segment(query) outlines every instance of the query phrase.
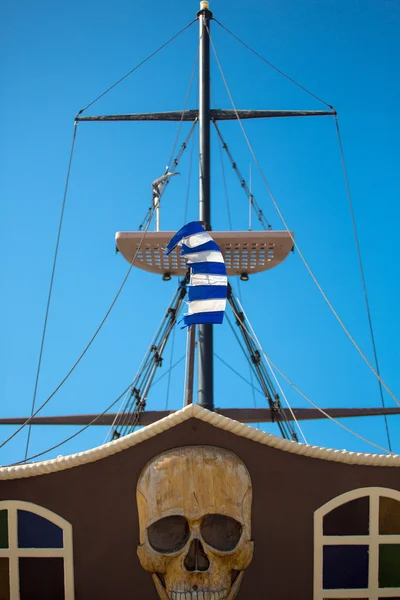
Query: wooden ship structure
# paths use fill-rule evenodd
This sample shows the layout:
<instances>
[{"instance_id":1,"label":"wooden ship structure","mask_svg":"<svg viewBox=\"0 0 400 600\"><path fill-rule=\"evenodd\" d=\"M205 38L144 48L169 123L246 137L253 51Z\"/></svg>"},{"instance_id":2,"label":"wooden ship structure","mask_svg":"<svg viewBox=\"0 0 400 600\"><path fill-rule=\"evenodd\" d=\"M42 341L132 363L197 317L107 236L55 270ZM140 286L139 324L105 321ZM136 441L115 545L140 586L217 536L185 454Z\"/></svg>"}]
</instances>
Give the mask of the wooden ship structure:
<instances>
[{"instance_id":1,"label":"wooden ship structure","mask_svg":"<svg viewBox=\"0 0 400 600\"><path fill-rule=\"evenodd\" d=\"M177 248L166 257L164 249L175 232L159 230L160 199L178 165L179 156L153 186L153 201L149 214L156 217L156 231L149 231L150 217L142 230L116 233L117 249L130 265L179 282L176 293L143 364L140 376L130 387L123 412L57 417L31 415L28 419L0 419L0 424L27 425L43 424L112 425L112 440L103 445L77 454L36 462L27 461L0 468L0 600L92 600L134 598L142 600L222 600L268 598L279 600L400 599L400 455L368 454L334 450L300 443L295 421L322 418L319 409L282 407L280 394L268 370L268 361L248 323L242 306L228 284L227 302L237 325L238 336L267 402L265 408L214 408L213 325L205 323L188 327L184 407L177 411L146 411L146 400L169 338L186 301L187 265ZM90 116L78 114L75 121L191 121L199 130L199 218L220 248L228 276L244 279L277 266L289 256L295 243L292 231L211 231L210 164L210 129L221 121L289 117L335 116L334 110L315 111L227 110L210 107L210 29L213 17L207 2L202 1L197 16L199 27L199 109L162 113ZM324 416L338 417L398 413L399 408L327 408ZM267 434L247 424L275 421L281 436ZM250 189L237 172L252 206L259 211ZM193 390L197 363L197 395Z\"/></svg>"}]
</instances>

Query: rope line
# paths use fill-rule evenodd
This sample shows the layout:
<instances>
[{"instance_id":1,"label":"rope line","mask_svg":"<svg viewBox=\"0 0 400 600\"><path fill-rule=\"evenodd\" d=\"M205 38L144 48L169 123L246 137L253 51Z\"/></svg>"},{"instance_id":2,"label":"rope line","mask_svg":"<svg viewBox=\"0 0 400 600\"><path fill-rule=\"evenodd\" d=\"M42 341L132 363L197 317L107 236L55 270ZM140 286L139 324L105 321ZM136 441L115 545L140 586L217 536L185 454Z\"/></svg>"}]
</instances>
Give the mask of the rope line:
<instances>
[{"instance_id":1,"label":"rope line","mask_svg":"<svg viewBox=\"0 0 400 600\"><path fill-rule=\"evenodd\" d=\"M277 385L281 395L284 399L284 400L297 427L306 444L308 444L307 440L291 406L272 368L268 357L264 354L268 367ZM243 322L243 327L246 329L250 336L260 349L262 351L261 345L249 320L239 299L237 297L236 300L250 328L251 334L248 331L248 329ZM234 311L236 317L238 320L241 316Z\"/></svg>"},{"instance_id":2,"label":"rope line","mask_svg":"<svg viewBox=\"0 0 400 600\"><path fill-rule=\"evenodd\" d=\"M186 112L189 99L194 79L195 74L197 67L199 54L198 50L196 56L194 63L188 88L181 117L177 131L175 140L168 162L167 170L171 165L178 141L182 126L185 113Z\"/></svg>"},{"instance_id":3,"label":"rope line","mask_svg":"<svg viewBox=\"0 0 400 600\"><path fill-rule=\"evenodd\" d=\"M239 180L240 184L246 195L250 203L250 206L254 211L258 220L263 228L263 229L267 230L271 230L272 226L269 222L260 208L246 181L243 177L236 162L235 162L227 144L224 139L218 125L214 119L213 123L216 130L219 138L222 144L222 148L224 149Z\"/></svg>"},{"instance_id":4,"label":"rope line","mask_svg":"<svg viewBox=\"0 0 400 600\"><path fill-rule=\"evenodd\" d=\"M192 139L190 154L189 163L188 174L188 178L186 194L185 203L184 217L183 222L185 223L187 222L187 218L189 203L191 184L192 175L193 169L193 158L195 137L195 133L194 132Z\"/></svg>"},{"instance_id":5,"label":"rope line","mask_svg":"<svg viewBox=\"0 0 400 600\"><path fill-rule=\"evenodd\" d=\"M241 44L270 67L290 82L309 95L329 108L335 110L333 106L326 102L318 96L300 84L265 58L252 48L248 45L232 32L216 19L212 19L223 29Z\"/></svg>"},{"instance_id":6,"label":"rope line","mask_svg":"<svg viewBox=\"0 0 400 600\"><path fill-rule=\"evenodd\" d=\"M171 375L172 371L172 366L174 350L175 340L175 335L176 329L175 326L172 332L171 350L170 357L170 362L168 371L168 375L167 388L165 406L165 410L168 410L169 399L170 393Z\"/></svg>"},{"instance_id":7,"label":"rope line","mask_svg":"<svg viewBox=\"0 0 400 600\"><path fill-rule=\"evenodd\" d=\"M224 193L228 218L229 226L231 232L233 229L232 220L229 202L229 198L226 179L224 164L223 159L222 145L223 143L220 137L219 140L219 144L218 144L220 160L222 174L223 182Z\"/></svg>"},{"instance_id":8,"label":"rope line","mask_svg":"<svg viewBox=\"0 0 400 600\"><path fill-rule=\"evenodd\" d=\"M46 334L53 287L57 262L60 241L68 190L73 156L77 132L77 122L75 122L74 127L71 147L65 184L60 217L52 268L48 295L41 341L37 368L31 410L31 417L35 409L35 405L41 369L42 359ZM29 425L25 451L25 459L28 455L31 433L31 425Z\"/></svg>"},{"instance_id":9,"label":"rope line","mask_svg":"<svg viewBox=\"0 0 400 600\"><path fill-rule=\"evenodd\" d=\"M326 412L316 404L308 397L286 376L276 365L268 356L268 359L271 363L275 369L287 382L298 393L309 403L326 417L351 434L370 445L383 451L388 454L392 454L391 451L377 444L358 434L338 421L338 420L333 417ZM267 360L267 355L263 352L263 353Z\"/></svg>"},{"instance_id":10,"label":"rope line","mask_svg":"<svg viewBox=\"0 0 400 600\"><path fill-rule=\"evenodd\" d=\"M98 415L89 423L84 426L79 430L61 442L43 451L21 461L13 463L6 466L13 466L20 465L44 455L60 447L69 441L73 439L82 433L92 425L113 408L118 401L130 390L134 383L133 381L102 413Z\"/></svg>"},{"instance_id":11,"label":"rope line","mask_svg":"<svg viewBox=\"0 0 400 600\"><path fill-rule=\"evenodd\" d=\"M307 262L287 223L279 207L275 197L267 181L263 171L250 142L238 113L217 55L211 37L210 40L217 63L226 88L238 121L243 134L251 154L272 201L274 206L302 261L328 306L351 342L370 369L381 383L384 388L396 403L400 406L400 402L376 371L355 340L334 308L332 304L319 283Z\"/></svg>"},{"instance_id":12,"label":"rope line","mask_svg":"<svg viewBox=\"0 0 400 600\"><path fill-rule=\"evenodd\" d=\"M0 448L2 448L22 430L25 426L29 425L34 417L43 409L59 390L69 377L78 365L85 355L94 341L107 319L118 299L130 274L145 237L154 213L155 207L153 207L142 236L134 256L123 280L118 290L105 315L100 324L97 328L84 349L76 361L58 385L44 402L40 406L16 431L0 444Z\"/></svg>"},{"instance_id":13,"label":"rope line","mask_svg":"<svg viewBox=\"0 0 400 600\"><path fill-rule=\"evenodd\" d=\"M154 381L152 385L153 387L157 384L172 371L185 359L185 355L182 355L170 368Z\"/></svg>"},{"instance_id":14,"label":"rope line","mask_svg":"<svg viewBox=\"0 0 400 600\"><path fill-rule=\"evenodd\" d=\"M77 116L81 115L85 111L118 85L152 58L167 46L195 23L198 19L195 19L192 21L177 33L173 36L166 42L162 44L159 48L152 52L148 57L143 60L137 65L97 97L77 113Z\"/></svg>"},{"instance_id":15,"label":"rope line","mask_svg":"<svg viewBox=\"0 0 400 600\"><path fill-rule=\"evenodd\" d=\"M353 204L345 158L337 115L335 115L335 122L341 159L343 170L352 223L360 271L366 308L370 334L373 351L376 373L380 376L380 372L372 320L369 300L366 283L360 246ZM389 430L387 415L384 415L384 420L388 444L390 452L392 452L392 448ZM380 379L378 380L379 389L382 407L385 408L385 404L383 392L382 383Z\"/></svg>"},{"instance_id":16,"label":"rope line","mask_svg":"<svg viewBox=\"0 0 400 600\"><path fill-rule=\"evenodd\" d=\"M252 388L253 393L257 392L263 396L264 398L264 396L263 392L259 389L252 383L244 377L241 373L236 370L227 362L220 356L216 353L214 353L214 356L223 364L228 368L243 381Z\"/></svg>"},{"instance_id":17,"label":"rope line","mask_svg":"<svg viewBox=\"0 0 400 600\"><path fill-rule=\"evenodd\" d=\"M331 416L322 409L309 398L282 372L265 352L260 342L255 334L247 315L243 312L252 332L247 331L253 340L258 346L266 361L271 364L274 368L285 380L296 391L309 403L326 417L333 421L342 428L356 437L369 444L391 455L391 451L371 441L350 429Z\"/></svg>"}]
</instances>

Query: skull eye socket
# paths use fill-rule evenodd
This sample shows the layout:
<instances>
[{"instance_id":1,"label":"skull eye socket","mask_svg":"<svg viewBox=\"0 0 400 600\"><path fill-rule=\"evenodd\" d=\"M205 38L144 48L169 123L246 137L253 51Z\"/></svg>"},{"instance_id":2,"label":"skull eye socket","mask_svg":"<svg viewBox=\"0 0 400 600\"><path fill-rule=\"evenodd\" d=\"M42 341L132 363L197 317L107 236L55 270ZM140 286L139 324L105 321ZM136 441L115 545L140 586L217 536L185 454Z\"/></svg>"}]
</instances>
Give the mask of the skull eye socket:
<instances>
[{"instance_id":1,"label":"skull eye socket","mask_svg":"<svg viewBox=\"0 0 400 600\"><path fill-rule=\"evenodd\" d=\"M189 539L189 526L184 516L174 515L158 520L147 528L148 540L153 549L161 553L173 553L183 548Z\"/></svg>"},{"instance_id":2,"label":"skull eye socket","mask_svg":"<svg viewBox=\"0 0 400 600\"><path fill-rule=\"evenodd\" d=\"M207 544L217 550L224 551L231 551L238 545L242 532L242 526L239 522L232 518L224 515L216 514L208 514L203 520L201 526L201 533L202 537Z\"/></svg>"}]
</instances>

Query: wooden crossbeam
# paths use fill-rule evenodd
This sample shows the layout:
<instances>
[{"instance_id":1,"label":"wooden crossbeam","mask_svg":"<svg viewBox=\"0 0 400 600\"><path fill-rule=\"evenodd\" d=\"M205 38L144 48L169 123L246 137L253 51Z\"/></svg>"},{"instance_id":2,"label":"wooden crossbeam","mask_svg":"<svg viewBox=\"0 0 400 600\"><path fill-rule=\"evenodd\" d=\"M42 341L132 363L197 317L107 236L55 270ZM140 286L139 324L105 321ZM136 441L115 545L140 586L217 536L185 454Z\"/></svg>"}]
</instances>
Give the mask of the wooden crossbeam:
<instances>
[{"instance_id":1,"label":"wooden crossbeam","mask_svg":"<svg viewBox=\"0 0 400 600\"><path fill-rule=\"evenodd\" d=\"M35 417L29 422L33 425L71 425L82 426L87 425L97 418L93 425L111 426L117 414L111 413L100 416L93 414L58 416L41 416ZM243 423L273 422L270 408L230 408L228 409L215 409L217 413ZM323 410L330 416L336 418L361 417L371 416L394 415L400 414L400 407L391 408L327 408ZM174 413L176 411L144 411L140 416L138 426L146 426ZM299 421L320 419L327 418L318 409L294 408L293 412ZM19 425L24 423L29 417L9 417L0 419L0 425ZM134 413L119 415L124 420L124 424L132 425L135 417ZM287 419L292 420L292 416L288 408L281 409Z\"/></svg>"},{"instance_id":2,"label":"wooden crossbeam","mask_svg":"<svg viewBox=\"0 0 400 600\"><path fill-rule=\"evenodd\" d=\"M239 110L237 111L225 109L211 109L210 114L210 120L225 120L248 119L296 117L331 116L337 115L335 111L295 110ZM76 116L76 122L117 121L193 121L199 117L199 111L195 109L184 111L157 112L149 113L124 114L110 115L86 116Z\"/></svg>"}]
</instances>

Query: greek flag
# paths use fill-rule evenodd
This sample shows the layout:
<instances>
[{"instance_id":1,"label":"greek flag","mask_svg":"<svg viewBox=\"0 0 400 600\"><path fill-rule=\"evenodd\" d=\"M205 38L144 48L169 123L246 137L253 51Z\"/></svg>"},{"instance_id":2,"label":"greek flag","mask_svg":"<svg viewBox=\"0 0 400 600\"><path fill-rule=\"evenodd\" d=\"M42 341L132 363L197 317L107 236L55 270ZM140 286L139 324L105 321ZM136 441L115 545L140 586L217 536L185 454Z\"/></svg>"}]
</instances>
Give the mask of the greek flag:
<instances>
[{"instance_id":1,"label":"greek flag","mask_svg":"<svg viewBox=\"0 0 400 600\"><path fill-rule=\"evenodd\" d=\"M187 224L177 232L167 245L166 250L167 255L179 244L182 248L181 254L185 259L190 269L190 280L188 286L188 312L184 317L185 326L196 324L222 324L224 315L227 295L227 276L223 257L219 247L199 221L194 221Z\"/></svg>"}]
</instances>

